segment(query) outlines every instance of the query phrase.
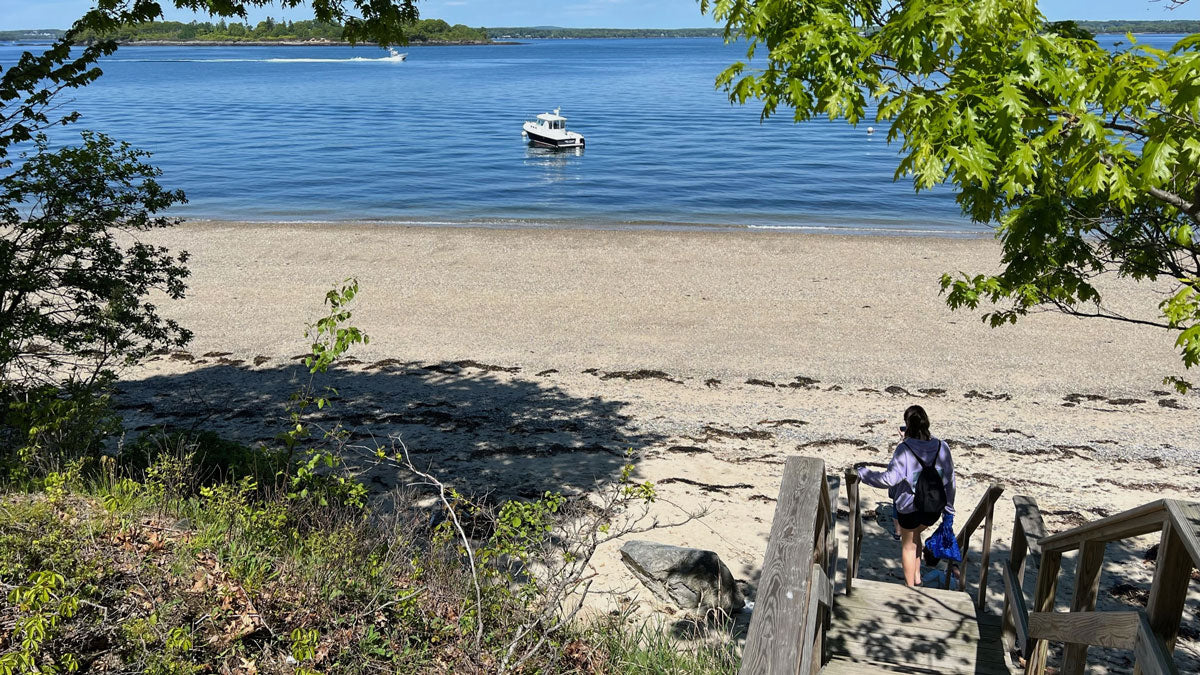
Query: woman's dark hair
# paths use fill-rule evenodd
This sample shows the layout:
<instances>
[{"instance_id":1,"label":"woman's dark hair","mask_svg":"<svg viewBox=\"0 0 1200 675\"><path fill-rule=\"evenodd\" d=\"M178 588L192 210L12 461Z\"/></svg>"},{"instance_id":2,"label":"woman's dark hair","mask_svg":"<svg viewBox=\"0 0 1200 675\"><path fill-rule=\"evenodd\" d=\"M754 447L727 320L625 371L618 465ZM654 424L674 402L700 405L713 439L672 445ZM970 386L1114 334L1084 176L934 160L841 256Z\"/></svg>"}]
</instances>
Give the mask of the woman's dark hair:
<instances>
[{"instance_id":1,"label":"woman's dark hair","mask_svg":"<svg viewBox=\"0 0 1200 675\"><path fill-rule=\"evenodd\" d=\"M913 405L906 409L904 413L904 420L906 428L905 433L906 437L922 440L930 440L931 436L929 430L930 423L926 411L919 405Z\"/></svg>"}]
</instances>

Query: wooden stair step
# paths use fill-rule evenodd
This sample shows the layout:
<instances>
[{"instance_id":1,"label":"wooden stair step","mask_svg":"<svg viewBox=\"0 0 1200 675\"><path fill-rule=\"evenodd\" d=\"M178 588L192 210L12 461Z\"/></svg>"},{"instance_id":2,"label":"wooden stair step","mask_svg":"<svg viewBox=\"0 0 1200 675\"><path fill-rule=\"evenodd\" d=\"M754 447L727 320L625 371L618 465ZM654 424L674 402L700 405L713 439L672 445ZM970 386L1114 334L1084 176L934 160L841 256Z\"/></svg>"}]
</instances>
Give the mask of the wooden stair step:
<instances>
[{"instance_id":1,"label":"wooden stair step","mask_svg":"<svg viewBox=\"0 0 1200 675\"><path fill-rule=\"evenodd\" d=\"M848 605L835 601L832 620L833 624L851 630L877 631L880 627L885 632L894 631L902 633L915 631L934 632L948 636L978 638L991 638L999 636L1001 632L999 618L994 621L979 621L969 617L963 617L952 619L940 618L917 617L910 614L893 614L874 607L859 605Z\"/></svg>"},{"instance_id":2,"label":"wooden stair step","mask_svg":"<svg viewBox=\"0 0 1200 675\"><path fill-rule=\"evenodd\" d=\"M831 643L830 659L888 666L931 670L940 673L977 673L981 675L1009 675L1004 655L999 652L985 651L979 654L974 650L960 649L941 651L935 653L898 649L885 645L868 645L860 643L846 643L834 650Z\"/></svg>"},{"instance_id":3,"label":"wooden stair step","mask_svg":"<svg viewBox=\"0 0 1200 675\"><path fill-rule=\"evenodd\" d=\"M926 586L910 587L900 583L892 583L860 579L855 579L853 586L853 594L845 597L858 597L862 595L872 595L883 594L891 597L900 598L918 597L928 599L936 600L956 605L964 604L971 605L971 596L960 590L948 590Z\"/></svg>"},{"instance_id":4,"label":"wooden stair step","mask_svg":"<svg viewBox=\"0 0 1200 675\"><path fill-rule=\"evenodd\" d=\"M922 620L933 619L956 621L970 620L985 624L999 625L1001 618L979 613L968 595L958 591L947 591L940 589L910 588L903 585L856 580L852 595L837 595L834 605L894 616L907 616Z\"/></svg>"},{"instance_id":5,"label":"wooden stair step","mask_svg":"<svg viewBox=\"0 0 1200 675\"><path fill-rule=\"evenodd\" d=\"M901 664L885 663L834 656L821 670L822 675L884 675L898 673L914 675L940 675L944 674L959 675L1012 675L1007 668L998 669L990 667L982 669L969 668L959 669L936 667L924 667L913 664Z\"/></svg>"},{"instance_id":6,"label":"wooden stair step","mask_svg":"<svg viewBox=\"0 0 1200 675\"><path fill-rule=\"evenodd\" d=\"M882 675L896 673L911 673L915 675L927 675L934 672L928 669L906 667L889 664L876 664L851 660L841 660L835 657L825 664L820 672L824 675Z\"/></svg>"},{"instance_id":7,"label":"wooden stair step","mask_svg":"<svg viewBox=\"0 0 1200 675\"><path fill-rule=\"evenodd\" d=\"M938 654L963 653L973 657L978 654L1003 656L1003 648L998 640L961 639L933 633L921 635L880 632L854 632L833 628L828 635L828 645L832 652L854 653L854 645L862 645L876 653L883 655L876 660L889 661L894 659L882 657L895 654Z\"/></svg>"},{"instance_id":8,"label":"wooden stair step","mask_svg":"<svg viewBox=\"0 0 1200 675\"><path fill-rule=\"evenodd\" d=\"M1000 618L978 613L969 595L961 592L860 580L856 580L853 595L835 596L832 623L827 639L830 656L834 659L824 671L831 673L888 672L1009 675L1001 637Z\"/></svg>"}]
</instances>

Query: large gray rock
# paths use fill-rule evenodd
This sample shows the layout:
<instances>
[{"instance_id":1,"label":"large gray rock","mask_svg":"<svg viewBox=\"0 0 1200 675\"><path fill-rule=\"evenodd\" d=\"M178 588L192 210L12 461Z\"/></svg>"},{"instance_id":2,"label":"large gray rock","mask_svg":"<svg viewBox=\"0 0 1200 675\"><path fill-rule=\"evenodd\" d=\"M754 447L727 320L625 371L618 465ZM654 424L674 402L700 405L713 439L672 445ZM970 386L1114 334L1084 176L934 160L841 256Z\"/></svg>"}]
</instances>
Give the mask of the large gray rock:
<instances>
[{"instance_id":1,"label":"large gray rock","mask_svg":"<svg viewBox=\"0 0 1200 675\"><path fill-rule=\"evenodd\" d=\"M744 608L745 601L730 571L714 552L635 540L625 543L620 550L622 561L644 585L662 600L673 603L684 609L704 611L718 609L730 614Z\"/></svg>"}]
</instances>

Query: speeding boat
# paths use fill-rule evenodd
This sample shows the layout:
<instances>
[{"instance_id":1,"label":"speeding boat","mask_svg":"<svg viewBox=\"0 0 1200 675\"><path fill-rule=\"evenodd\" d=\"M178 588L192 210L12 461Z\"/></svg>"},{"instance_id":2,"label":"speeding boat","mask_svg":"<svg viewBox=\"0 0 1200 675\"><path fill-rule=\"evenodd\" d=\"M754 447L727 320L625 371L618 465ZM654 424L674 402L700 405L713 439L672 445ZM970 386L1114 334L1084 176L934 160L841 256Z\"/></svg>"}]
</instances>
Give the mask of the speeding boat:
<instances>
[{"instance_id":1,"label":"speeding boat","mask_svg":"<svg viewBox=\"0 0 1200 675\"><path fill-rule=\"evenodd\" d=\"M395 61L405 61L408 53L399 53L396 49L392 48L388 48L389 56L384 60Z\"/></svg>"},{"instance_id":2,"label":"speeding boat","mask_svg":"<svg viewBox=\"0 0 1200 675\"><path fill-rule=\"evenodd\" d=\"M522 135L527 137L531 143L544 147L555 148L582 148L585 144L584 137L579 133L566 130L566 118L560 115L560 108L556 108L553 112L540 114L533 120L526 121L523 126Z\"/></svg>"}]
</instances>

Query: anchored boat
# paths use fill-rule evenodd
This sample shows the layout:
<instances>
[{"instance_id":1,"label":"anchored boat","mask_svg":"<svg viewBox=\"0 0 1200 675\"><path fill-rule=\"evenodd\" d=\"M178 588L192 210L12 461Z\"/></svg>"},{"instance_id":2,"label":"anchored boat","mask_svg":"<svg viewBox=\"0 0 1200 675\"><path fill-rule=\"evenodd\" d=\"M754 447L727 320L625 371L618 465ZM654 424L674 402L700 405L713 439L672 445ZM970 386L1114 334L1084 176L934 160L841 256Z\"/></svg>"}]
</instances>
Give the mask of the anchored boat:
<instances>
[{"instance_id":1,"label":"anchored boat","mask_svg":"<svg viewBox=\"0 0 1200 675\"><path fill-rule=\"evenodd\" d=\"M536 145L553 148L582 148L585 144L584 137L579 133L566 130L566 118L560 114L560 108L556 108L553 112L540 114L533 120L525 121L522 134L528 138L530 142Z\"/></svg>"}]
</instances>

